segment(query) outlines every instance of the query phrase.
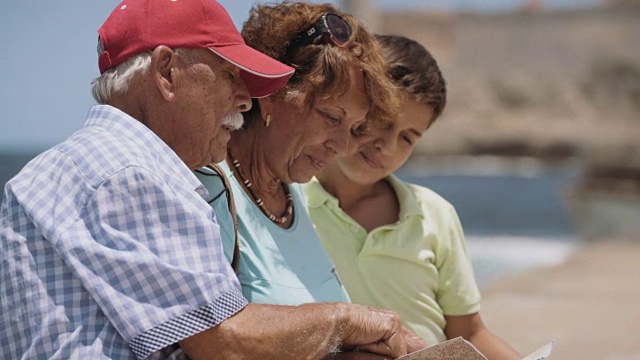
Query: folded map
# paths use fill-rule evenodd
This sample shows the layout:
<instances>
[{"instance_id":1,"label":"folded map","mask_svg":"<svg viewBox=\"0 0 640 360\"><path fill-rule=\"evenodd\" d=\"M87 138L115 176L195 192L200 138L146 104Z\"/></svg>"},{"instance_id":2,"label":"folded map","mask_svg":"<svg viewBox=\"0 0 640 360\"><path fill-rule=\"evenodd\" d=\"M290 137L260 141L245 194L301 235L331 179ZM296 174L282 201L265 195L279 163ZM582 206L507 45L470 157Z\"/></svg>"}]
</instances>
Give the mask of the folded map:
<instances>
[{"instance_id":1,"label":"folded map","mask_svg":"<svg viewBox=\"0 0 640 360\"><path fill-rule=\"evenodd\" d=\"M472 344L461 337L458 337L409 354L396 359L399 360L481 360L487 360L487 358L478 351ZM523 360L545 360L550 355L555 341L551 341L522 359Z\"/></svg>"}]
</instances>

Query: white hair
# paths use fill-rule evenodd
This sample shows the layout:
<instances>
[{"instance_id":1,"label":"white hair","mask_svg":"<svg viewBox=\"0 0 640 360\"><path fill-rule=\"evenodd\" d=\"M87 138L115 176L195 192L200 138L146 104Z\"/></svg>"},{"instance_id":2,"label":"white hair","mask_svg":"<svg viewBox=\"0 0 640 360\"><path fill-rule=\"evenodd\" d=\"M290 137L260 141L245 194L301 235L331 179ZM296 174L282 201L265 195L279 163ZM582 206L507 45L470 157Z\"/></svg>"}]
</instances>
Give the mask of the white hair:
<instances>
[{"instance_id":1,"label":"white hair","mask_svg":"<svg viewBox=\"0 0 640 360\"><path fill-rule=\"evenodd\" d=\"M237 130L241 128L243 124L244 120L244 119L243 115L239 112L233 112L235 113L230 113L224 116L223 121L223 126L227 126L230 130Z\"/></svg>"},{"instance_id":2,"label":"white hair","mask_svg":"<svg viewBox=\"0 0 640 360\"><path fill-rule=\"evenodd\" d=\"M130 57L125 61L115 67L109 69L91 82L91 90L93 98L100 104L108 104L113 94L125 94L132 80L136 74L144 74L149 70L151 62L151 52L145 52ZM175 52L187 63L193 63L197 62L197 56L193 50L183 49L176 49ZM102 40L98 39L97 51L99 56L104 52L104 46Z\"/></svg>"}]
</instances>

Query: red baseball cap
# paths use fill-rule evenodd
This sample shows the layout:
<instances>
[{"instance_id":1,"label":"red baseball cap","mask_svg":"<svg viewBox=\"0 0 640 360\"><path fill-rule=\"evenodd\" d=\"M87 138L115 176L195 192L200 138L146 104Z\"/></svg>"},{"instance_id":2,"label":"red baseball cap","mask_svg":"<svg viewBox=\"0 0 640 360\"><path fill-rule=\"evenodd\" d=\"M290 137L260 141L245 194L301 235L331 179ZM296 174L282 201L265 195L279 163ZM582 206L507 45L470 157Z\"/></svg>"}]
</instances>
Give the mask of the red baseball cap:
<instances>
[{"instance_id":1,"label":"red baseball cap","mask_svg":"<svg viewBox=\"0 0 640 360\"><path fill-rule=\"evenodd\" d=\"M116 8L98 31L105 50L99 57L99 67L101 73L124 62L133 55L152 50L161 44L173 48L207 48L239 68L241 78L245 83L252 97L261 97L268 96L284 86L293 73L294 69L246 45L242 37L236 28L226 10L216 0L124 0Z\"/></svg>"}]
</instances>

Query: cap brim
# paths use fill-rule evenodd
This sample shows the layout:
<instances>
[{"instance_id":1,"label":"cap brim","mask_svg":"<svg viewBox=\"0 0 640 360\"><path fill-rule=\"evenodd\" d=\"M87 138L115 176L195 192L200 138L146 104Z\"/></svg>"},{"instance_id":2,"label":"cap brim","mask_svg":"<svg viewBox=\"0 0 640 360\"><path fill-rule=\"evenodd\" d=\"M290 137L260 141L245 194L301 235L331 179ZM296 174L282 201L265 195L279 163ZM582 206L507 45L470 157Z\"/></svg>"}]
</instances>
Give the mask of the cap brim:
<instances>
[{"instance_id":1,"label":"cap brim","mask_svg":"<svg viewBox=\"0 0 640 360\"><path fill-rule=\"evenodd\" d=\"M231 45L222 47L208 48L213 52L236 66L240 69L240 76L245 83L251 96L255 98L264 97L270 95L283 87L296 70L246 45Z\"/></svg>"}]
</instances>

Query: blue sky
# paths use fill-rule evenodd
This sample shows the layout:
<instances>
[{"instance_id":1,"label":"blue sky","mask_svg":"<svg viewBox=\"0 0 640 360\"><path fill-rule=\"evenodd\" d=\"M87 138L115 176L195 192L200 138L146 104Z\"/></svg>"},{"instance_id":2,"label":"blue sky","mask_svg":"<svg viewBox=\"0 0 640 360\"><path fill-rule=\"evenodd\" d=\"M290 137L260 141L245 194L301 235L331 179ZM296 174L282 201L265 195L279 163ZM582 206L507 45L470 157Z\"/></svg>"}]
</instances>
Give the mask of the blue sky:
<instances>
[{"instance_id":1,"label":"blue sky","mask_svg":"<svg viewBox=\"0 0 640 360\"><path fill-rule=\"evenodd\" d=\"M0 15L0 39L4 49L0 55L0 151L15 150L42 150L62 140L81 126L88 109L94 103L89 91L90 81L98 75L96 47L97 30L112 10L121 1L115 0L23 0L6 2ZM428 5L435 8L457 7L484 10L509 9L527 0L377 0L382 9ZM228 10L236 25L240 27L254 1L248 0L219 0ZM596 2L599 0L546 0L556 6L569 6ZM339 0L327 1L339 4Z\"/></svg>"},{"instance_id":2,"label":"blue sky","mask_svg":"<svg viewBox=\"0 0 640 360\"><path fill-rule=\"evenodd\" d=\"M82 126L87 111L94 103L90 94L89 85L92 79L99 75L96 50L97 30L112 10L119 4L119 0L23 0L7 2L0 13L0 39L4 49L0 55L0 66L2 77L0 84L0 151L15 150L42 150L62 140ZM228 10L237 26L241 25L254 1L220 0L221 4Z\"/></svg>"}]
</instances>

